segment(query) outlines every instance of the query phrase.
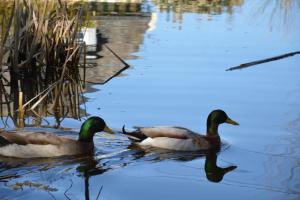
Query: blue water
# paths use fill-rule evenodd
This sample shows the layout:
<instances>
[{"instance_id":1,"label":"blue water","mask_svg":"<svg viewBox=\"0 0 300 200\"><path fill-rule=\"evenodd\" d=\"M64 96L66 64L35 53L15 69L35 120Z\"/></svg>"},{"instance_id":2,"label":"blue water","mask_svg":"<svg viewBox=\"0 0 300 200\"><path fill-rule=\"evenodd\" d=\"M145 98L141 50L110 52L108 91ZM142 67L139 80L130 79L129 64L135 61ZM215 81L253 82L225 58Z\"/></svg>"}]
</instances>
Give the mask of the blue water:
<instances>
[{"instance_id":1,"label":"blue water","mask_svg":"<svg viewBox=\"0 0 300 200\"><path fill-rule=\"evenodd\" d=\"M204 134L207 115L214 109L223 109L233 119L239 122L240 126L221 125L219 132L225 143L221 152L217 153L217 166L222 167L237 166L237 168L225 174L221 181L214 182L208 178L204 167L207 156L203 155L183 154L178 155L171 152L148 152L144 154L136 150L126 149L130 142L119 134L112 138L100 135L96 137L96 152L94 158L84 158L80 160L71 157L69 162L64 158L48 161L42 160L37 163L23 164L5 171L7 173L17 172L22 177L11 179L7 185L28 180L46 184L59 190L49 193L33 187L24 187L24 190L13 190L4 184L0 188L0 197L27 199L40 197L52 199L51 194L58 199L66 198L64 192L71 186L66 194L72 199L85 199L87 185L83 180L89 180L89 197L95 200L101 187L100 199L150 199L300 199L300 193L300 102L300 55L235 71L224 71L228 68L248 62L300 50L300 15L298 2L295 0L285 23L282 12L273 11L281 8L270 2L262 13L262 7L266 1L249 0L232 7L232 12L226 12L226 6L221 13L197 13L189 11L178 13L160 10L155 3L148 2L157 17L154 30L145 32L137 52L132 53L136 59L126 61L132 66L124 72L125 76L115 78L105 85L93 85L97 92L87 93L88 101L86 105L89 114L102 116L110 127L117 131L125 124L129 128L135 125L145 126L160 125L178 125ZM62 125L74 128L80 128L80 122L72 120L65 120ZM91 170L89 175L84 174L80 167ZM47 170L40 170L41 166L48 166ZM129 45L135 41L128 40Z\"/></svg>"}]
</instances>

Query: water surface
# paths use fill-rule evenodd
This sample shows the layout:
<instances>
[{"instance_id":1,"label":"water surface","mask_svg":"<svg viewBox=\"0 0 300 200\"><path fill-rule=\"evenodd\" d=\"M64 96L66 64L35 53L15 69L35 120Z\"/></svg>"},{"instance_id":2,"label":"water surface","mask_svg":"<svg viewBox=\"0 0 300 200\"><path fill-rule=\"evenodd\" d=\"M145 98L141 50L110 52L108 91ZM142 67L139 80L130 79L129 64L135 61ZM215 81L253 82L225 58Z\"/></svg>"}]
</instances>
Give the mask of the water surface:
<instances>
[{"instance_id":1,"label":"water surface","mask_svg":"<svg viewBox=\"0 0 300 200\"><path fill-rule=\"evenodd\" d=\"M156 125L180 125L201 133L205 132L206 118L210 111L219 108L225 110L230 117L240 123L239 127L227 125L221 125L219 132L225 142L221 151L217 155L213 152L196 154L190 153L177 154L161 151L142 152L135 149L127 149L130 142L119 134L114 137L99 135L95 138L97 148L94 158L63 158L40 160L5 161L0 174L16 174L20 176L1 183L0 198L17 199L46 198L96 199L99 192L100 199L226 199L300 199L300 108L299 104L300 94L300 56L298 55L281 60L251 67L243 70L227 72L226 69L239 64L300 50L300 16L298 1L281 1L290 2L292 6L281 7L271 1L225 1L221 4L207 2L203 5L165 3L164 1L146 2L153 12L149 21L151 26L144 28L144 33L140 33L137 44L133 36L121 40L127 44L118 43L118 35L107 33L105 28L100 29L116 52L121 51L133 56L126 60L132 66L123 75L104 85L91 86L95 91L86 94L88 101L86 105L89 114L102 116L110 126L117 130L125 124L129 128L135 125L149 126ZM32 186L14 187L15 183L23 183L27 180L49 186L48 190ZM68 127L79 128L81 123L74 120L64 120L63 125ZM128 32L121 32L123 37L130 35L132 29L128 26ZM204 166L206 161L213 166L210 170ZM225 175L221 173L227 167L232 167ZM125 30L121 22L120 30ZM139 22L130 24L138 26ZM122 48L122 45L133 48ZM77 135L70 131L71 136ZM114 29L119 28L116 23Z\"/></svg>"}]
</instances>

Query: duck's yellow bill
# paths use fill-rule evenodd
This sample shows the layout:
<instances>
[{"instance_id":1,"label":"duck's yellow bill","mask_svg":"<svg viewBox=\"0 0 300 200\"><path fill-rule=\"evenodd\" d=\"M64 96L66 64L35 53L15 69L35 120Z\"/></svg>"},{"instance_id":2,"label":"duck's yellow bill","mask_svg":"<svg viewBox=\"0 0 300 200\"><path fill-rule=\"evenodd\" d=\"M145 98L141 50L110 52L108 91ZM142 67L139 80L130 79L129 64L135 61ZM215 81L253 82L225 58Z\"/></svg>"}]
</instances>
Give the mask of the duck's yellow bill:
<instances>
[{"instance_id":1,"label":"duck's yellow bill","mask_svg":"<svg viewBox=\"0 0 300 200\"><path fill-rule=\"evenodd\" d=\"M106 127L102 130L105 132L112 134L114 134L114 133L108 126L104 126Z\"/></svg>"},{"instance_id":2,"label":"duck's yellow bill","mask_svg":"<svg viewBox=\"0 0 300 200\"><path fill-rule=\"evenodd\" d=\"M239 123L237 123L237 122L233 120L228 117L225 122L233 125L239 125Z\"/></svg>"}]
</instances>

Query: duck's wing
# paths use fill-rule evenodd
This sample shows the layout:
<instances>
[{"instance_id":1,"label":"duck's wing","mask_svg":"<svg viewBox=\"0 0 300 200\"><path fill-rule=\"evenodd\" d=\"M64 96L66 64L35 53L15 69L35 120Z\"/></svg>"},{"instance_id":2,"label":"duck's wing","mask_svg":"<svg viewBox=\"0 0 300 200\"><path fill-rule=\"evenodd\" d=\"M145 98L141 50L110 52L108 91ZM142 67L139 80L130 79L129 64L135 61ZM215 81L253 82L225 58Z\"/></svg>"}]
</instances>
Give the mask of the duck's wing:
<instances>
[{"instance_id":1,"label":"duck's wing","mask_svg":"<svg viewBox=\"0 0 300 200\"><path fill-rule=\"evenodd\" d=\"M22 145L33 144L46 145L48 144L57 145L65 143L75 142L75 140L69 138L63 137L58 136L54 134L45 132L30 132L22 133L11 131L9 132L0 132L0 141L2 145L7 144L15 144Z\"/></svg>"}]
</instances>

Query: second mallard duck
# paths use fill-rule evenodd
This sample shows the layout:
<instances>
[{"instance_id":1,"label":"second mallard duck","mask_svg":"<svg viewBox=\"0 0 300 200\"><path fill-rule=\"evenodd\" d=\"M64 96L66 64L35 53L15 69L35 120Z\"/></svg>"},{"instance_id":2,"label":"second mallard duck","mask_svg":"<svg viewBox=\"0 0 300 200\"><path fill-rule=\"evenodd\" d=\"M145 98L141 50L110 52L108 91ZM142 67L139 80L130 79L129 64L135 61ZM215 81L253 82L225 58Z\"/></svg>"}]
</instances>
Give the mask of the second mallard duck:
<instances>
[{"instance_id":1,"label":"second mallard duck","mask_svg":"<svg viewBox=\"0 0 300 200\"><path fill-rule=\"evenodd\" d=\"M23 158L44 157L51 157L71 155L90 154L94 152L94 147L93 138L96 132L104 131L109 133L113 133L113 131L107 127L103 119L99 117L89 117L82 125L79 134L79 138L76 140L66 137L56 135L51 133L45 132L32 132L10 131L0 131L0 156Z\"/></svg>"},{"instance_id":2,"label":"second mallard duck","mask_svg":"<svg viewBox=\"0 0 300 200\"><path fill-rule=\"evenodd\" d=\"M207 119L207 130L206 135L201 135L190 130L185 128L179 127L169 127L165 126L149 127L136 127L136 131L127 132L124 125L121 131L137 144L141 146L149 146L167 149L174 150L189 151L193 151L204 150L214 148L219 148L221 144L221 140L218 131L218 126L223 123L228 123L234 125L239 125L238 123L229 118L227 114L222 110L213 110L209 115Z\"/></svg>"}]
</instances>

